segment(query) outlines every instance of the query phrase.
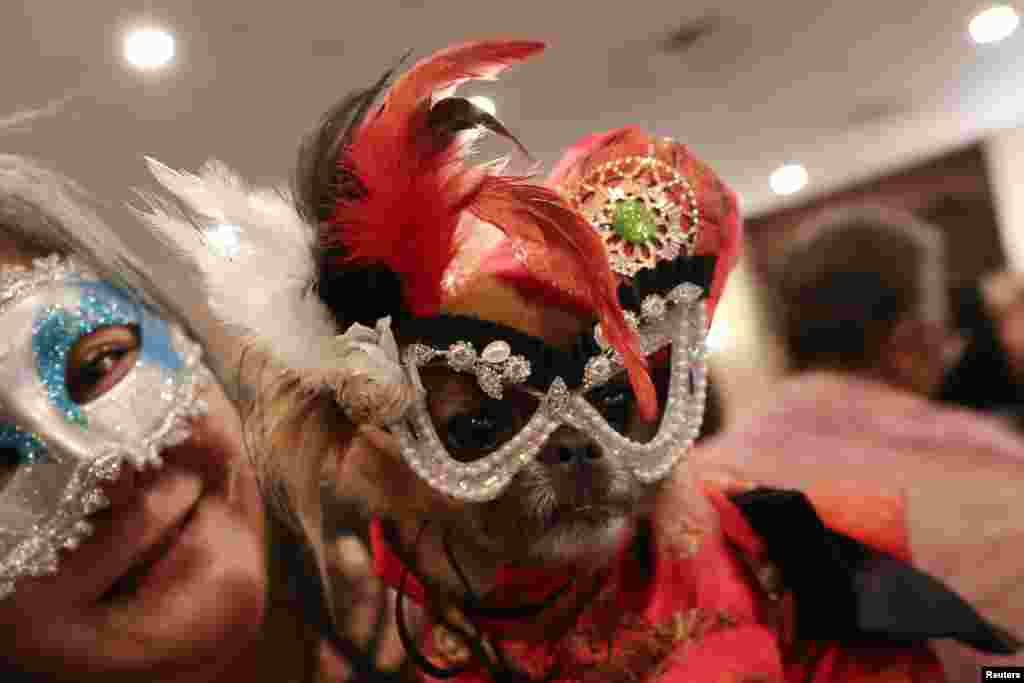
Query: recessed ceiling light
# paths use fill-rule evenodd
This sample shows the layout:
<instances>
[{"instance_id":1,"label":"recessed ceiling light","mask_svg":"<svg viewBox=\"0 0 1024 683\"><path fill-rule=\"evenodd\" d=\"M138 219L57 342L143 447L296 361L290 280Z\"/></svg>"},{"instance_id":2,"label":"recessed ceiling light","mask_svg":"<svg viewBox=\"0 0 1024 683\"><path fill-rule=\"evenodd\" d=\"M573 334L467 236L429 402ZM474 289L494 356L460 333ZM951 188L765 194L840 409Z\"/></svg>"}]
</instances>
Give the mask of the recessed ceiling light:
<instances>
[{"instance_id":1,"label":"recessed ceiling light","mask_svg":"<svg viewBox=\"0 0 1024 683\"><path fill-rule=\"evenodd\" d=\"M496 115L496 106L494 102L491 98L484 96L475 96L467 98L469 101L492 116Z\"/></svg>"},{"instance_id":2,"label":"recessed ceiling light","mask_svg":"<svg viewBox=\"0 0 1024 683\"><path fill-rule=\"evenodd\" d=\"M809 179L808 173L802 165L793 163L784 165L775 170L771 175L769 181L771 189L778 195L789 195L797 192L805 187Z\"/></svg>"},{"instance_id":3,"label":"recessed ceiling light","mask_svg":"<svg viewBox=\"0 0 1024 683\"><path fill-rule=\"evenodd\" d=\"M157 28L143 28L130 31L124 39L124 55L129 64L141 70L154 70L165 66L171 62L175 54L175 42L173 36L167 31Z\"/></svg>"},{"instance_id":4,"label":"recessed ceiling light","mask_svg":"<svg viewBox=\"0 0 1024 683\"><path fill-rule=\"evenodd\" d=\"M1019 25L1020 21L1019 15L1013 7L1006 5L1001 5L992 7L977 14L969 23L969 33L976 44L989 44L998 42L1008 37L1015 32Z\"/></svg>"}]
</instances>

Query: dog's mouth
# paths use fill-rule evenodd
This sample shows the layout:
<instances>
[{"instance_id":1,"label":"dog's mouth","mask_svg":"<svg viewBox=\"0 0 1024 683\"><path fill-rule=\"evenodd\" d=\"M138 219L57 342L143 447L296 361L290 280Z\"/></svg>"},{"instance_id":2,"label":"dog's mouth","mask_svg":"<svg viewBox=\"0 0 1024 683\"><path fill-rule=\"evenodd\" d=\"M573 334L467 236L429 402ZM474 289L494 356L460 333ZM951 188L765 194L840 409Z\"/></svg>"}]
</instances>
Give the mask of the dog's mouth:
<instances>
[{"instance_id":1,"label":"dog's mouth","mask_svg":"<svg viewBox=\"0 0 1024 683\"><path fill-rule=\"evenodd\" d=\"M546 525L547 529L552 529L569 524L582 524L603 525L614 519L625 516L628 512L625 506L608 503L600 503L593 502L581 504L574 503L557 506L548 517Z\"/></svg>"},{"instance_id":2,"label":"dog's mouth","mask_svg":"<svg viewBox=\"0 0 1024 683\"><path fill-rule=\"evenodd\" d=\"M569 519L602 521L626 513L629 502L624 495L617 495L613 475L595 467L589 467L576 470L552 481L553 505L554 516Z\"/></svg>"},{"instance_id":3,"label":"dog's mouth","mask_svg":"<svg viewBox=\"0 0 1024 683\"><path fill-rule=\"evenodd\" d=\"M553 473L545 468L527 469L517 477L503 496L478 508L471 518L472 536L479 547L505 560L546 559L558 553L553 549L567 539L578 545L585 545L590 538L598 539L605 538L609 530L621 527L636 512L640 490L615 472L592 466L589 471ZM468 520L463 516L452 521L463 526Z\"/></svg>"}]
</instances>

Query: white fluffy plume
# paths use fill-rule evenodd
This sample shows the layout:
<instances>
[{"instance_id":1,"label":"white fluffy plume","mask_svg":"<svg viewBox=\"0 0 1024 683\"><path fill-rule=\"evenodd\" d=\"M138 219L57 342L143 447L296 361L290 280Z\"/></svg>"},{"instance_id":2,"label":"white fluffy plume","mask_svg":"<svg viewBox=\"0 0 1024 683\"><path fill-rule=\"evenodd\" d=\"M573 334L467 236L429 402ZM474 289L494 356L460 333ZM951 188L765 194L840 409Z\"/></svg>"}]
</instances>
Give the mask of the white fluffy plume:
<instances>
[{"instance_id":1,"label":"white fluffy plume","mask_svg":"<svg viewBox=\"0 0 1024 683\"><path fill-rule=\"evenodd\" d=\"M156 160L147 158L148 167L158 181L177 201L145 195L150 210L138 212L143 220L155 229L158 238L169 245L200 271L202 286L214 315L234 333L244 336L285 367L303 374L323 369L330 356L332 339L339 333L331 315L312 289L316 273L313 246L315 231L301 219L289 197L277 191L251 188L223 163L210 161L196 175L173 170ZM226 234L235 244L218 244L217 234Z\"/></svg>"}]
</instances>

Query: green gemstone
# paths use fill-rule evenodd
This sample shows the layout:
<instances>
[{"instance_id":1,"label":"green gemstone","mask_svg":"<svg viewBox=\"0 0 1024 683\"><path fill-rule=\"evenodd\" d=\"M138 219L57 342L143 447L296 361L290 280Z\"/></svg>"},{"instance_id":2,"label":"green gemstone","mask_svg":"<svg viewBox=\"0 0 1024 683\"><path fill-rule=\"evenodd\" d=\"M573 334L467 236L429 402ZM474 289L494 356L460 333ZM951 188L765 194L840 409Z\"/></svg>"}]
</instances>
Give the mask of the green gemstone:
<instances>
[{"instance_id":1,"label":"green gemstone","mask_svg":"<svg viewBox=\"0 0 1024 683\"><path fill-rule=\"evenodd\" d=\"M630 199L619 202L614 211L612 218L612 227L621 238L633 244L643 244L649 242L656 236L657 226L655 216L646 206L643 202L635 199Z\"/></svg>"}]
</instances>

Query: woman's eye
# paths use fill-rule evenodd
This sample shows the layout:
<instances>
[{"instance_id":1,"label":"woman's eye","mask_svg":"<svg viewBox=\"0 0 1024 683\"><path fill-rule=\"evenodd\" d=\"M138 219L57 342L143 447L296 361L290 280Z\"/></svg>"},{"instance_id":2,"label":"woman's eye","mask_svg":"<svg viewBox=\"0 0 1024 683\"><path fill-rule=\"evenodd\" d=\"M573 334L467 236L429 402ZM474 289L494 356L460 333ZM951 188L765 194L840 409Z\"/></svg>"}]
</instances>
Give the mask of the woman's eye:
<instances>
[{"instance_id":1,"label":"woman's eye","mask_svg":"<svg viewBox=\"0 0 1024 683\"><path fill-rule=\"evenodd\" d=\"M133 326L111 326L98 329L77 340L69 352L65 378L68 393L72 400L81 405L100 397L119 383L133 367L138 356L140 342L138 330Z\"/></svg>"},{"instance_id":2,"label":"woman's eye","mask_svg":"<svg viewBox=\"0 0 1024 683\"><path fill-rule=\"evenodd\" d=\"M502 423L493 416L486 413L474 413L455 416L448 421L446 430L448 447L454 451L473 451L490 450L497 446L503 427Z\"/></svg>"}]
</instances>

